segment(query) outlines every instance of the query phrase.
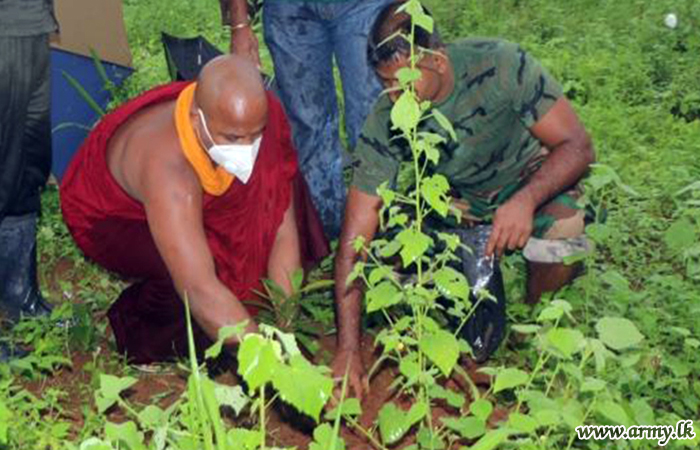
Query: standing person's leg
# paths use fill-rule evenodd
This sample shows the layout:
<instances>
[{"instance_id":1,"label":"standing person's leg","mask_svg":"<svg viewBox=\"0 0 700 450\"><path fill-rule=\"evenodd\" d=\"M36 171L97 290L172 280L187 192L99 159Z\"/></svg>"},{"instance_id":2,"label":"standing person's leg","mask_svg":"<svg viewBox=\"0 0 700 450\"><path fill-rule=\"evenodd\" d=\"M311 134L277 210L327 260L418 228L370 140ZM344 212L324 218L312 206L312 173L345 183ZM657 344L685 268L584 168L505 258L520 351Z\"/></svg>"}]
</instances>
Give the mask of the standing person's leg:
<instances>
[{"instance_id":1,"label":"standing person's leg","mask_svg":"<svg viewBox=\"0 0 700 450\"><path fill-rule=\"evenodd\" d=\"M280 96L291 125L294 143L297 149L300 167L309 187L327 236L332 239L339 234L345 201L346 189L342 176L342 152L338 130L339 119L333 74L331 36L328 30L328 22L322 15L324 3L297 1L273 1L265 1L263 14L265 39L273 59Z\"/></svg>"},{"instance_id":2,"label":"standing person's leg","mask_svg":"<svg viewBox=\"0 0 700 450\"><path fill-rule=\"evenodd\" d=\"M333 30L333 46L342 81L345 106L345 123L350 149L354 149L367 116L381 91L381 85L373 69L369 66L367 56L367 45L369 33L376 18L383 6L395 0L354 0L347 3L335 18Z\"/></svg>"},{"instance_id":3,"label":"standing person's leg","mask_svg":"<svg viewBox=\"0 0 700 450\"><path fill-rule=\"evenodd\" d=\"M36 222L40 207L40 191L47 179L51 162L50 121L50 83L48 34L19 38L0 38L0 123L0 241L0 302L10 318L15 319L21 314L34 315L47 313L51 309L44 302L39 291L36 274Z\"/></svg>"}]
</instances>

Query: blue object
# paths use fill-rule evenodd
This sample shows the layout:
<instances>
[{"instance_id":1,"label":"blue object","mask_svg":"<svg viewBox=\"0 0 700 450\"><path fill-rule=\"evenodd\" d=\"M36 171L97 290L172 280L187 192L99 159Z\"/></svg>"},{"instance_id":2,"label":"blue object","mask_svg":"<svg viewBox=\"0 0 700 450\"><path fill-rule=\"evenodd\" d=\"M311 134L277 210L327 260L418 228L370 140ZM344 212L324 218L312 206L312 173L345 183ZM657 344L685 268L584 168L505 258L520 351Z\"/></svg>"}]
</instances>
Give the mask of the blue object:
<instances>
[{"instance_id":1,"label":"blue object","mask_svg":"<svg viewBox=\"0 0 700 450\"><path fill-rule=\"evenodd\" d=\"M52 95L51 102L52 150L53 154L52 173L60 181L73 156L94 125L99 120L99 115L70 83L63 74L65 72L75 79L90 95L100 107L104 109L111 99L111 95L104 87L104 83L97 70L92 58L55 48L51 48L51 81ZM103 61L102 62L108 77L115 85L120 85L133 71L133 69Z\"/></svg>"},{"instance_id":2,"label":"blue object","mask_svg":"<svg viewBox=\"0 0 700 450\"><path fill-rule=\"evenodd\" d=\"M367 62L367 40L370 28L382 8L394 0L382 0L321 2L265 0L263 19L265 39L273 60L280 96L291 124L301 170L309 186L314 204L322 220L326 236L332 239L339 235L346 199L346 188L343 176L344 156L339 133L340 119L333 72L333 56L336 59L343 85L346 132L350 149L354 149L366 117L381 91L380 82Z\"/></svg>"}]
</instances>

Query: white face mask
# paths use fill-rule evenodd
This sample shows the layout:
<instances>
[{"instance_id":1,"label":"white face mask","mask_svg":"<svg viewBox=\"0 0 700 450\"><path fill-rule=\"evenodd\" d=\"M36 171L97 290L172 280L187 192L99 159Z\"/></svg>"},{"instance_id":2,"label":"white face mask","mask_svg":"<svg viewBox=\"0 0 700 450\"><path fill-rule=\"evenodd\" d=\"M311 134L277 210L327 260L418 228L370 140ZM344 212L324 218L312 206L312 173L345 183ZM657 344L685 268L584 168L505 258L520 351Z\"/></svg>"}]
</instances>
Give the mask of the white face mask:
<instances>
[{"instance_id":1,"label":"white face mask","mask_svg":"<svg viewBox=\"0 0 700 450\"><path fill-rule=\"evenodd\" d=\"M212 160L239 179L245 185L252 174L254 166L259 150L262 138L262 134L251 144L247 145L235 144L219 145L215 143L209 130L204 116L202 111L198 107L198 113L202 121L204 129L208 138L213 144L207 151Z\"/></svg>"}]
</instances>

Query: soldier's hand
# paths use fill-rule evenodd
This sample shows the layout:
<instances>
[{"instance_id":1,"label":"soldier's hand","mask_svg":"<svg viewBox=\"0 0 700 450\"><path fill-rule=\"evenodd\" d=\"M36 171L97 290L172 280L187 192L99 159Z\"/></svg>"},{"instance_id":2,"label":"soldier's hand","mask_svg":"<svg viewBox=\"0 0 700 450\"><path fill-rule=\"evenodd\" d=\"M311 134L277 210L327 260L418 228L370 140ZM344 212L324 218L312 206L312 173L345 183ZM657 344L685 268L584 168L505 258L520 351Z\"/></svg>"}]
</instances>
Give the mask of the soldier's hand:
<instances>
[{"instance_id":1,"label":"soldier's hand","mask_svg":"<svg viewBox=\"0 0 700 450\"><path fill-rule=\"evenodd\" d=\"M230 49L232 53L246 57L252 61L259 67L261 66L259 52L259 45L258 40L251 26L248 25L243 27L232 29L231 34Z\"/></svg>"},{"instance_id":2,"label":"soldier's hand","mask_svg":"<svg viewBox=\"0 0 700 450\"><path fill-rule=\"evenodd\" d=\"M510 250L514 250L525 246L533 230L533 222L535 207L534 203L526 196L517 194L497 209L493 221L493 230L486 247L486 255L490 256L495 253L500 257L506 249Z\"/></svg>"}]
</instances>

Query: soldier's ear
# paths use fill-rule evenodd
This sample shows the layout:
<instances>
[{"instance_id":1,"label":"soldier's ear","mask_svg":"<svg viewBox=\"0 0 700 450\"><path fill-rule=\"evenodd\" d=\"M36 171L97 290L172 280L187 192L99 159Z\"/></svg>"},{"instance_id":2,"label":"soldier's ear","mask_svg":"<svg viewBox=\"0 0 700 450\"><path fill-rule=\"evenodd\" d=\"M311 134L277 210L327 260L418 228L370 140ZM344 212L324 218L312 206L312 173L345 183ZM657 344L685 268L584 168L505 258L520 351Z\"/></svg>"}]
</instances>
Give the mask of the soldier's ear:
<instances>
[{"instance_id":1,"label":"soldier's ear","mask_svg":"<svg viewBox=\"0 0 700 450\"><path fill-rule=\"evenodd\" d=\"M448 57L444 49L441 49L432 54L433 62L436 71L441 74L445 74L449 69L449 62Z\"/></svg>"}]
</instances>

